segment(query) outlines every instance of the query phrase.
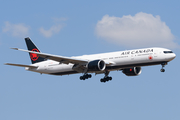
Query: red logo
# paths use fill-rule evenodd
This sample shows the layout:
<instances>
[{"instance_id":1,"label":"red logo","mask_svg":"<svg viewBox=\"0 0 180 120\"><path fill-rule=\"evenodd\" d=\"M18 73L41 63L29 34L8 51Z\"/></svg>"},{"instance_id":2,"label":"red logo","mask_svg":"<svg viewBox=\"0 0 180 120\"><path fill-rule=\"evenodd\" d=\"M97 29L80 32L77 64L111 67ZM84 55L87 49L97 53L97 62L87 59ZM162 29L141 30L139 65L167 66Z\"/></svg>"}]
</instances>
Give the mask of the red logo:
<instances>
[{"instance_id":1,"label":"red logo","mask_svg":"<svg viewBox=\"0 0 180 120\"><path fill-rule=\"evenodd\" d=\"M152 60L154 58L151 56L149 56L149 60Z\"/></svg>"},{"instance_id":2,"label":"red logo","mask_svg":"<svg viewBox=\"0 0 180 120\"><path fill-rule=\"evenodd\" d=\"M40 57L36 55L38 54L30 53L31 60L35 61ZM38 52L39 52L39 50L35 48L31 51Z\"/></svg>"}]
</instances>

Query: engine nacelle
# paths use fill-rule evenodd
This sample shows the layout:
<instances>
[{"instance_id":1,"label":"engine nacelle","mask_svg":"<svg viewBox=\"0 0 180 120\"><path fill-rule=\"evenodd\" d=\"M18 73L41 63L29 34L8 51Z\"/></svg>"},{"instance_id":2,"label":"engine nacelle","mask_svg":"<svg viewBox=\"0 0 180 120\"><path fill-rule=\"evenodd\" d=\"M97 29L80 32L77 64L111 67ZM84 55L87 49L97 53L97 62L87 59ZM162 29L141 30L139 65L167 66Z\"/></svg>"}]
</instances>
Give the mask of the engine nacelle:
<instances>
[{"instance_id":1,"label":"engine nacelle","mask_svg":"<svg viewBox=\"0 0 180 120\"><path fill-rule=\"evenodd\" d=\"M122 70L124 71L122 71L125 75L130 76L136 76L140 74L141 74L141 70L142 72L141 67L134 67L132 68L127 68Z\"/></svg>"},{"instance_id":2,"label":"engine nacelle","mask_svg":"<svg viewBox=\"0 0 180 120\"><path fill-rule=\"evenodd\" d=\"M105 62L102 60L93 60L95 61L90 61L87 66L88 67L88 71L101 71L105 70L106 66Z\"/></svg>"}]
</instances>

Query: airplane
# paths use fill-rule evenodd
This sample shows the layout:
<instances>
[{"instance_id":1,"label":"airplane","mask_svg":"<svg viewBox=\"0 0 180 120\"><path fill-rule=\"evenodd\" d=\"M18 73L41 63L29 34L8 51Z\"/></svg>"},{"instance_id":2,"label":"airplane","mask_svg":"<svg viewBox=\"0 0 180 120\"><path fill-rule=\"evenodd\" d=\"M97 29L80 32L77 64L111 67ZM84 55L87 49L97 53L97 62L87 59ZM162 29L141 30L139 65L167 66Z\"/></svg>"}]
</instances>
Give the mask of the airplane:
<instances>
[{"instance_id":1,"label":"airplane","mask_svg":"<svg viewBox=\"0 0 180 120\"><path fill-rule=\"evenodd\" d=\"M112 77L108 76L111 71L121 71L127 76L137 76L141 74L142 71L141 66L161 65L162 67L160 71L165 72L164 66L168 64L167 63L173 60L176 56L171 50L163 48L156 47L139 49L129 50L114 52L104 53L98 54L86 55L71 57L67 57L56 55L49 54L40 52L40 51L36 46L31 40L28 36L25 40L27 47L28 50L21 49L17 48L12 48L12 49L21 51L28 52L31 60L32 64L28 65L19 64L5 63L5 65L9 65L21 67L25 67L25 70L41 73L39 74L61 75L67 75L81 73L84 75L80 76L80 80L84 80L92 77L91 73L100 74L105 74L104 78L100 79L100 82L106 82L112 80Z\"/></svg>"}]
</instances>

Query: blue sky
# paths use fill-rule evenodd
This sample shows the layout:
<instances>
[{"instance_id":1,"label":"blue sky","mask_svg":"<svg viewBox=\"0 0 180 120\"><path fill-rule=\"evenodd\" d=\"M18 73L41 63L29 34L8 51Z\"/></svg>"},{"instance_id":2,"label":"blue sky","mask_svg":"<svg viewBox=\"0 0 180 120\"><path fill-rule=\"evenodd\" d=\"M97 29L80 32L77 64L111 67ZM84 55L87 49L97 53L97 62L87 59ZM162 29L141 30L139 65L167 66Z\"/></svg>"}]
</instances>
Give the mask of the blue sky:
<instances>
[{"instance_id":1,"label":"blue sky","mask_svg":"<svg viewBox=\"0 0 180 120\"><path fill-rule=\"evenodd\" d=\"M178 73L179 69L179 60L180 29L179 1L149 0L144 1L140 0L128 0L124 1L116 0L107 1L99 0L84 1L80 0L72 1L73 0L59 1L31 1L15 0L17 1L5 0L0 5L0 52L2 56L0 60L1 65L0 82L0 119L3 120L101 120L117 120L121 119L126 120L157 120L161 119L166 120L180 120L180 91L179 86L180 82ZM166 73L160 73L161 65L155 66L143 67L141 75L134 77L127 77L120 71L116 71L109 73L113 80L104 84L99 81L104 75L95 75L90 79L83 81L78 80L81 74L77 74L68 76L62 76L40 75L41 74L26 71L22 68L8 66L2 65L7 62L13 63L30 64L30 59L28 54L23 52L11 50L10 47L16 47L26 49L24 38L28 36L32 39L42 52L66 56L71 56L98 53L117 51L136 48L140 48L152 46L169 48L178 56L165 67Z\"/></svg>"}]
</instances>

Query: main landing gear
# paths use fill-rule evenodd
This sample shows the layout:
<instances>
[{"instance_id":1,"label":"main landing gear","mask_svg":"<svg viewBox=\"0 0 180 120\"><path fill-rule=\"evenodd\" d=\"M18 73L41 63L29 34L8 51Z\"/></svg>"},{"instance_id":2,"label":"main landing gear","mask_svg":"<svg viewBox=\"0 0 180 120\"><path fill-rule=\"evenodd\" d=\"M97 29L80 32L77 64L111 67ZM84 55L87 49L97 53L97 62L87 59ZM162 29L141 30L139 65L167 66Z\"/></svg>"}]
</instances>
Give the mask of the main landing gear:
<instances>
[{"instance_id":1,"label":"main landing gear","mask_svg":"<svg viewBox=\"0 0 180 120\"><path fill-rule=\"evenodd\" d=\"M113 79L111 78L113 77L107 77L109 76L102 78L100 81L105 83L106 82Z\"/></svg>"},{"instance_id":2,"label":"main landing gear","mask_svg":"<svg viewBox=\"0 0 180 120\"><path fill-rule=\"evenodd\" d=\"M82 76L80 76L80 80L84 80L92 77L92 75L90 74L85 74Z\"/></svg>"},{"instance_id":3,"label":"main landing gear","mask_svg":"<svg viewBox=\"0 0 180 120\"><path fill-rule=\"evenodd\" d=\"M106 71L105 73L105 77L101 79L100 78L100 82L104 82L104 83L108 81L112 80L112 77L107 76L109 75L109 71ZM84 80L92 77L92 75L90 74L85 73L83 76L80 76L80 80Z\"/></svg>"},{"instance_id":4,"label":"main landing gear","mask_svg":"<svg viewBox=\"0 0 180 120\"><path fill-rule=\"evenodd\" d=\"M165 65L167 65L167 62L163 62L165 63L161 63L162 67L161 71L160 69L161 72L165 72L165 68L164 70Z\"/></svg>"},{"instance_id":5,"label":"main landing gear","mask_svg":"<svg viewBox=\"0 0 180 120\"><path fill-rule=\"evenodd\" d=\"M100 78L100 82L104 82L104 83L110 80L112 80L112 77L107 76L109 75L109 71L106 71L105 73L105 77L101 79Z\"/></svg>"}]
</instances>

